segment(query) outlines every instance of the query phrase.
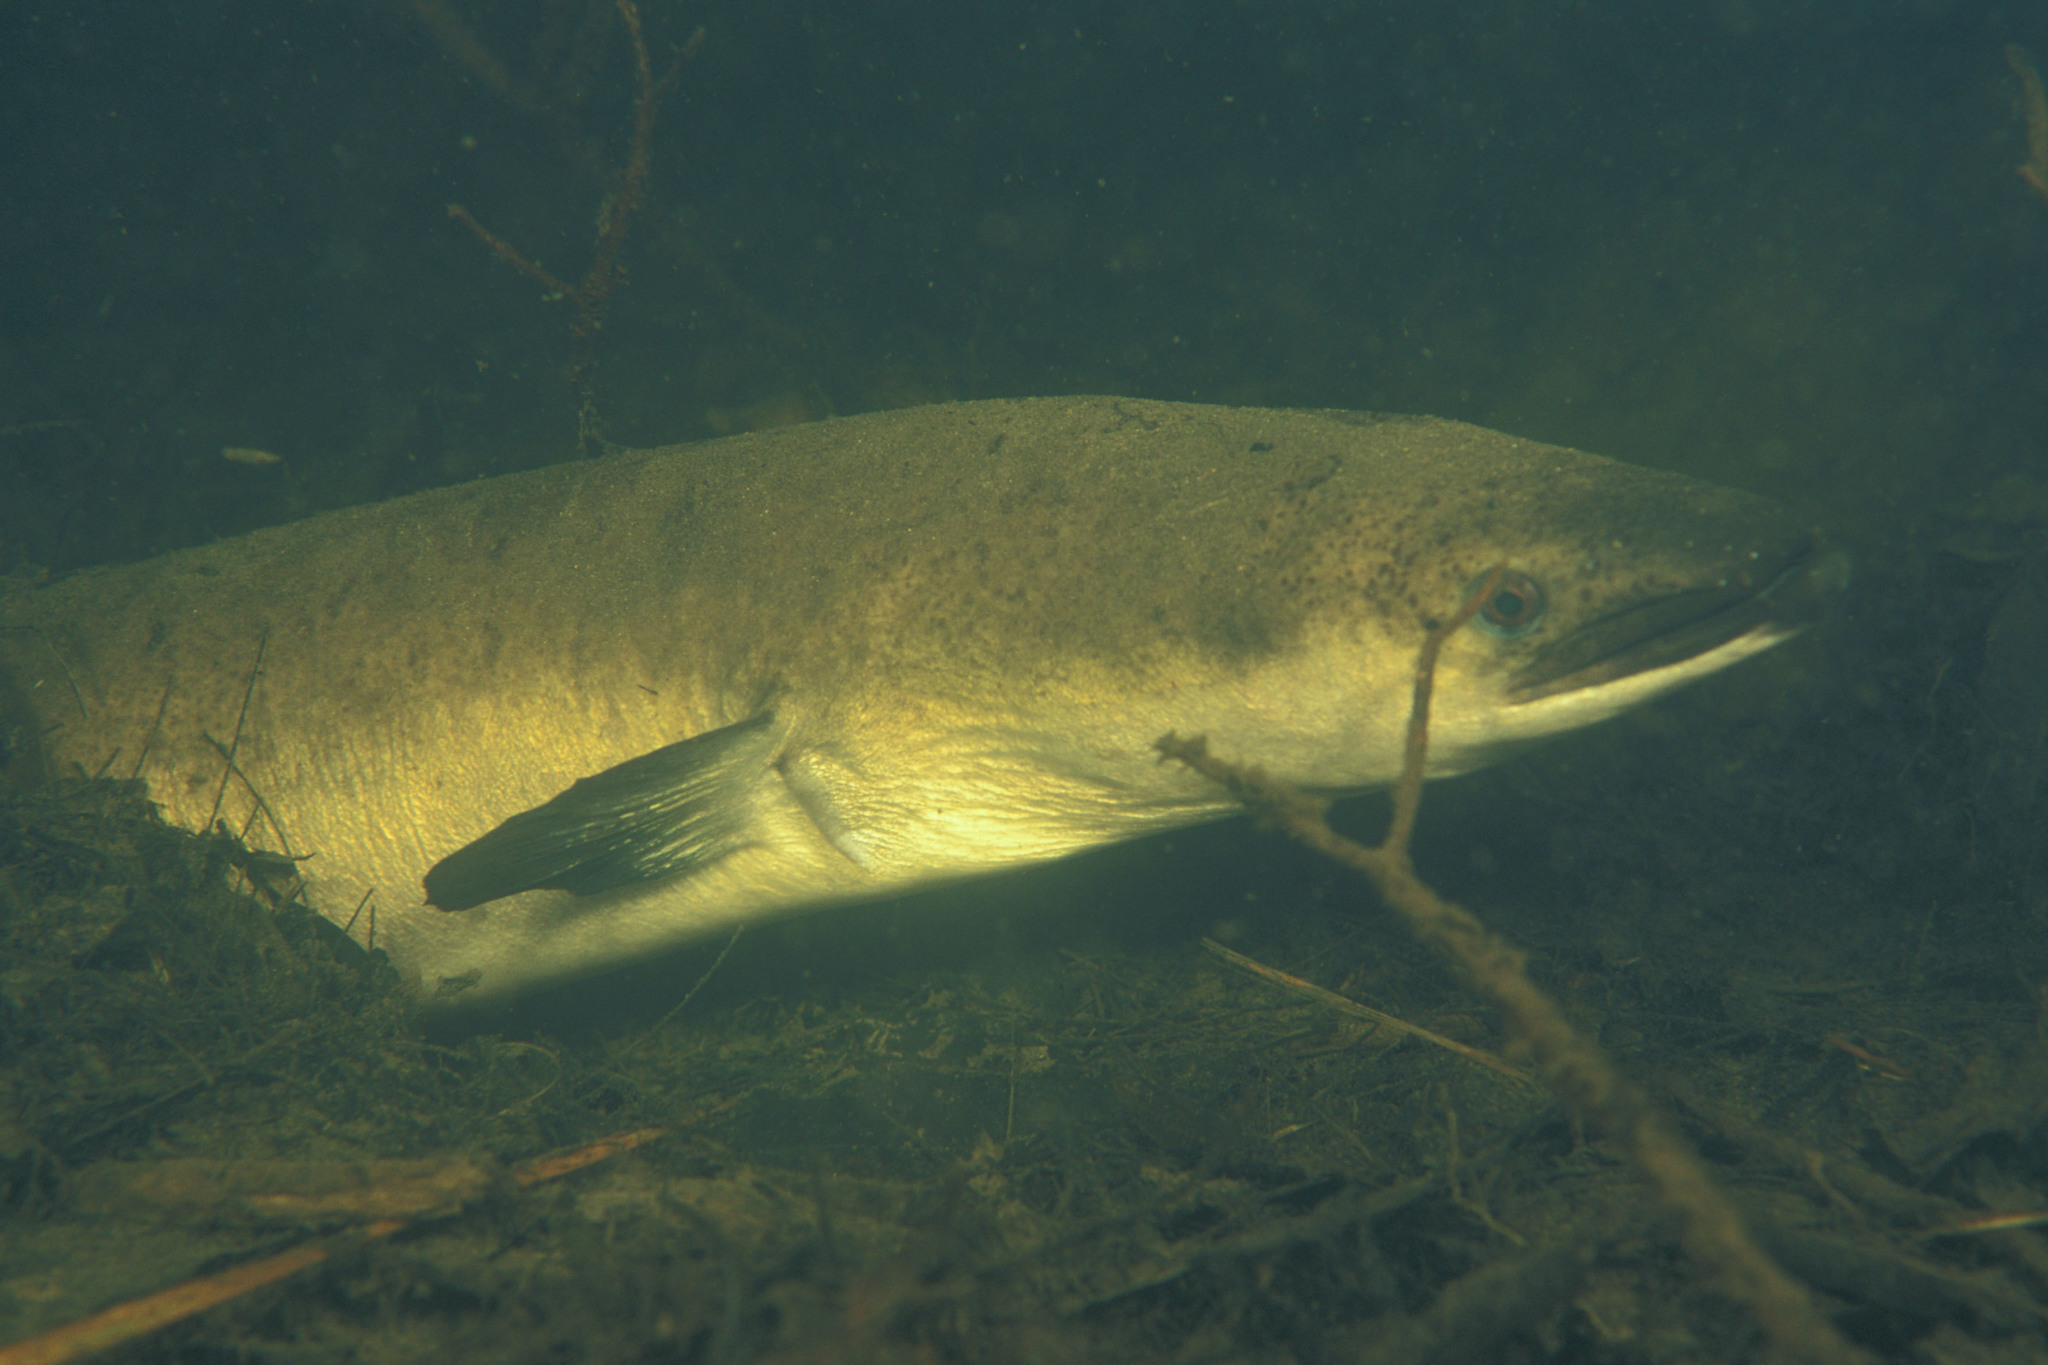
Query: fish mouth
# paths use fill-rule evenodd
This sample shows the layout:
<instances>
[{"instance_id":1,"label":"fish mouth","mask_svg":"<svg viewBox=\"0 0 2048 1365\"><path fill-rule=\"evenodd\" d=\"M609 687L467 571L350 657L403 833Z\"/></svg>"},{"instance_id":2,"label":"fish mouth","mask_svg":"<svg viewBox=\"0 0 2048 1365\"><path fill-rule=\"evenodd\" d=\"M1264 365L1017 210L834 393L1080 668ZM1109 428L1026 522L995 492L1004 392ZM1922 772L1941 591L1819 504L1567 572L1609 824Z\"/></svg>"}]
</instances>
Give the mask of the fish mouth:
<instances>
[{"instance_id":1,"label":"fish mouth","mask_svg":"<svg viewBox=\"0 0 2048 1365\"><path fill-rule=\"evenodd\" d=\"M1684 663L1746 637L1755 637L1759 649L1793 635L1814 622L1849 581L1849 560L1842 551L1824 548L1810 535L1776 556L1747 562L1713 586L1682 590L1635 602L1593 620L1541 648L1512 677L1508 694L1509 704L1522 704Z\"/></svg>"}]
</instances>

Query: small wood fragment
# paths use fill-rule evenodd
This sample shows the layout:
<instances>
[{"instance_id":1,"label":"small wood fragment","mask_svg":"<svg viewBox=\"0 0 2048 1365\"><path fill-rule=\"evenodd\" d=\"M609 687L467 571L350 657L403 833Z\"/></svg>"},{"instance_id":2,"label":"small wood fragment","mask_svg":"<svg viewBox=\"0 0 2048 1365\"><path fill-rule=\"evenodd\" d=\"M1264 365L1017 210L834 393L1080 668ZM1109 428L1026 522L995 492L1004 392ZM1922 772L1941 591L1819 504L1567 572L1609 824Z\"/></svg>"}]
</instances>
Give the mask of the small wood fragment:
<instances>
[{"instance_id":1,"label":"small wood fragment","mask_svg":"<svg viewBox=\"0 0 2048 1365\"><path fill-rule=\"evenodd\" d=\"M343 1236L310 1242L269 1257L196 1278L115 1306L53 1330L0 1348L0 1365L61 1365L114 1347L288 1277L341 1253L390 1236L410 1225L404 1218L376 1221ZM666 1128L645 1128L605 1138L568 1152L531 1161L513 1169L513 1179L523 1187L551 1180L628 1151L666 1134Z\"/></svg>"},{"instance_id":2,"label":"small wood fragment","mask_svg":"<svg viewBox=\"0 0 2048 1365\"><path fill-rule=\"evenodd\" d=\"M2016 44L2007 44L2005 50L2008 65L2021 82L2021 111L2027 128L2028 160L2016 168L2017 174L2044 199L2048 201L2048 93L2026 50Z\"/></svg>"},{"instance_id":3,"label":"small wood fragment","mask_svg":"<svg viewBox=\"0 0 2048 1365\"><path fill-rule=\"evenodd\" d=\"M1495 1054L1463 1043L1350 999L1342 995L1238 953L1211 939L1203 938L1203 947L1223 960L1338 1012L1369 1021L1390 1030L1442 1048L1525 1084L1536 1085L1536 1078L1532 1074L1507 1062Z\"/></svg>"},{"instance_id":4,"label":"small wood fragment","mask_svg":"<svg viewBox=\"0 0 2048 1365\"><path fill-rule=\"evenodd\" d=\"M221 450L222 458L232 463L254 467L279 466L285 463L283 457L265 449L249 447L225 446Z\"/></svg>"}]
</instances>

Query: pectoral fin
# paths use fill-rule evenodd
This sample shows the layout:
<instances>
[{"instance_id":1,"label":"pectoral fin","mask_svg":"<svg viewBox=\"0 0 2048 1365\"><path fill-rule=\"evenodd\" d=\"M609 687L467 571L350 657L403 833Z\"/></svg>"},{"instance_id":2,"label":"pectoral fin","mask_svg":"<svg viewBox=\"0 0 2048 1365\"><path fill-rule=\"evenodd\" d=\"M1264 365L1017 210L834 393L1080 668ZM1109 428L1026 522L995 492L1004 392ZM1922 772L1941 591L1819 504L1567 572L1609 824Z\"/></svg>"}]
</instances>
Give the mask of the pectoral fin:
<instances>
[{"instance_id":1,"label":"pectoral fin","mask_svg":"<svg viewBox=\"0 0 2048 1365\"><path fill-rule=\"evenodd\" d=\"M705 866L743 845L752 815L752 790L774 758L773 712L657 749L580 780L544 804L515 815L437 863L423 878L428 904L455 912L524 891L553 888L584 896Z\"/></svg>"}]
</instances>

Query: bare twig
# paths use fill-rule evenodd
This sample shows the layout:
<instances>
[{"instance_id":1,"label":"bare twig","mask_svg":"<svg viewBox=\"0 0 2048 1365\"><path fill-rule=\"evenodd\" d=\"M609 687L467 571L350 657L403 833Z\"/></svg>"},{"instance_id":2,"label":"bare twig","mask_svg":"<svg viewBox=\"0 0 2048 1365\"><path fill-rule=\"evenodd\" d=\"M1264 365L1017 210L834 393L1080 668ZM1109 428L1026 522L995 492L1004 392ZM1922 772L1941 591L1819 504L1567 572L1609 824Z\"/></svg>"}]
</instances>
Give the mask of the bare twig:
<instances>
[{"instance_id":1,"label":"bare twig","mask_svg":"<svg viewBox=\"0 0 2048 1365\"><path fill-rule=\"evenodd\" d=\"M1426 768L1428 711L1437 658L1445 642L1496 591L1502 570L1496 567L1449 620L1430 628L1418 657L1403 769L1388 833L1380 847L1368 848L1333 832L1324 817L1324 802L1308 798L1254 769L1227 764L1211 755L1204 739L1165 735L1157 743L1158 750L1223 785L1254 813L1327 857L1366 876L1418 937L1451 958L1474 987L1492 998L1550 1086L1596 1128L1620 1146L1681 1221L1685 1244L1726 1293L1748 1305L1775 1346L1794 1359L1842 1363L1867 1359L1838 1334L1803 1289L1759 1248L1727 1197L1714 1185L1672 1120L1567 1021L1559 1007L1526 975L1523 953L1490 931L1469 911L1440 897L1414 874L1407 852Z\"/></svg>"},{"instance_id":2,"label":"bare twig","mask_svg":"<svg viewBox=\"0 0 2048 1365\"><path fill-rule=\"evenodd\" d=\"M683 1011L716 973L736 944L744 927L744 921L736 923L731 935L704 972L682 997L657 1020L655 1024L618 1052L618 1058L623 1058L635 1051Z\"/></svg>"},{"instance_id":3,"label":"bare twig","mask_svg":"<svg viewBox=\"0 0 2048 1365\"><path fill-rule=\"evenodd\" d=\"M227 787L235 771L235 761L251 701L258 680L261 676L263 658L267 649L268 632L264 631L259 637L259 644L255 660L250 670L244 694L230 741L222 751L224 762L223 772L205 828L212 831L221 808Z\"/></svg>"},{"instance_id":4,"label":"bare twig","mask_svg":"<svg viewBox=\"0 0 2048 1365\"><path fill-rule=\"evenodd\" d=\"M2016 168L2017 173L2043 200L2048 200L2048 92L2044 92L2042 81L2025 49L2016 44L2008 44L2005 49L2008 64L2022 85L2021 108L2027 131L2029 155L2027 161Z\"/></svg>"},{"instance_id":5,"label":"bare twig","mask_svg":"<svg viewBox=\"0 0 2048 1365\"><path fill-rule=\"evenodd\" d=\"M0 1348L0 1365L58 1365L112 1348L288 1277L344 1252L381 1240L409 1226L407 1219L382 1219L340 1236L307 1243L275 1255L191 1280L116 1306L48 1332ZM526 1163L512 1170L513 1181L523 1188L554 1179L630 1150L665 1134L666 1129L648 1128L616 1135L563 1154Z\"/></svg>"},{"instance_id":6,"label":"bare twig","mask_svg":"<svg viewBox=\"0 0 2048 1365\"><path fill-rule=\"evenodd\" d=\"M1525 1084L1535 1080L1531 1074L1506 1062L1494 1054L1447 1037L1323 988L1314 983L1259 962L1204 937L1202 946L1221 959L1290 991L1315 1001L1335 1011L1372 1022L1393 1032L1437 1046Z\"/></svg>"},{"instance_id":7,"label":"bare twig","mask_svg":"<svg viewBox=\"0 0 2048 1365\"><path fill-rule=\"evenodd\" d=\"M595 396L596 334L601 330L607 298L625 277L618 260L631 219L641 202L649 172L654 121L660 98L706 37L704 28L697 28L669 71L658 81L654 78L639 11L633 0L616 0L617 10L630 38L636 86L633 139L618 187L601 205L593 260L579 283L565 282L486 227L461 204L448 204L448 215L474 233L496 257L540 284L550 298L565 298L574 304L570 380L577 390L579 446L587 457L609 450Z\"/></svg>"}]
</instances>

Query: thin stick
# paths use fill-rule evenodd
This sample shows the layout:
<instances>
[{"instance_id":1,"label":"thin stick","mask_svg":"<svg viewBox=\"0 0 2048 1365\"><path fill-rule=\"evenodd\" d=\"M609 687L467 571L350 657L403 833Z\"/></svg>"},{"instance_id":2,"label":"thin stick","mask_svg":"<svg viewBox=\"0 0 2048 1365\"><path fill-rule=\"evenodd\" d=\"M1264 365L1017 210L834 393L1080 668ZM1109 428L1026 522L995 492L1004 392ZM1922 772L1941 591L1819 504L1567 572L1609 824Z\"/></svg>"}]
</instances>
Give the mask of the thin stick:
<instances>
[{"instance_id":1,"label":"thin stick","mask_svg":"<svg viewBox=\"0 0 2048 1365\"><path fill-rule=\"evenodd\" d=\"M1451 958L1475 988L1492 998L1548 1083L1563 1099L1621 1147L1681 1221L1683 1240L1725 1293L1748 1305L1774 1345L1793 1359L1841 1363L1869 1359L1846 1342L1814 1305L1806 1291L1765 1255L1668 1116L1567 1022L1558 1006L1527 977L1522 953L1491 932L1469 911L1440 897L1413 874L1407 850L1427 757L1427 709L1437 655L1446 639L1477 610L1499 583L1496 567L1450 620L1428 631L1418 662L1403 774L1387 839L1371 849L1334 833L1324 818L1325 803L1302 796L1255 769L1232 766L1209 755L1205 739L1163 735L1156 748L1223 786L1256 814L1327 857L1364 875L1421 939Z\"/></svg>"},{"instance_id":2,"label":"thin stick","mask_svg":"<svg viewBox=\"0 0 2048 1365\"><path fill-rule=\"evenodd\" d=\"M1297 994L1317 1002L1333 1010L1383 1026L1396 1033L1435 1045L1525 1084L1533 1083L1535 1079L1531 1073L1513 1066L1494 1054L1447 1037L1360 1003L1301 978L1259 962L1205 937L1202 942L1205 949L1227 962Z\"/></svg>"},{"instance_id":3,"label":"thin stick","mask_svg":"<svg viewBox=\"0 0 2048 1365\"><path fill-rule=\"evenodd\" d=\"M352 939L352 930L363 910L377 889L373 886L365 890L349 920L343 927L344 935Z\"/></svg>"},{"instance_id":4,"label":"thin stick","mask_svg":"<svg viewBox=\"0 0 2048 1365\"><path fill-rule=\"evenodd\" d=\"M91 717L76 678L50 634L40 625L32 624L24 627L42 639L63 672L71 694L83 718L89 721Z\"/></svg>"},{"instance_id":5,"label":"thin stick","mask_svg":"<svg viewBox=\"0 0 2048 1365\"><path fill-rule=\"evenodd\" d=\"M60 1365L119 1345L288 1277L340 1254L383 1239L409 1226L406 1220L387 1219L374 1222L346 1235L305 1244L279 1254L185 1282L115 1306L75 1322L0 1348L0 1365ZM515 1166L511 1176L519 1186L527 1187L574 1172L663 1136L667 1129L647 1128L609 1137L567 1153Z\"/></svg>"},{"instance_id":6,"label":"thin stick","mask_svg":"<svg viewBox=\"0 0 2048 1365\"><path fill-rule=\"evenodd\" d=\"M65 1326L0 1349L0 1365L60 1365L114 1347L278 1281L331 1258L337 1251L387 1236L406 1225L401 1221L388 1220L370 1225L348 1237L300 1246L284 1253L179 1284L146 1297L126 1302Z\"/></svg>"},{"instance_id":7,"label":"thin stick","mask_svg":"<svg viewBox=\"0 0 2048 1365\"><path fill-rule=\"evenodd\" d=\"M212 831L221 807L227 786L235 771L235 760L247 715L267 647L268 634L266 630L259 638L259 648L250 672L231 740L224 750L224 769L205 828Z\"/></svg>"},{"instance_id":8,"label":"thin stick","mask_svg":"<svg viewBox=\"0 0 2048 1365\"><path fill-rule=\"evenodd\" d=\"M462 205L452 203L447 206L447 215L473 232L497 258L539 283L551 298L575 297L577 291L575 287L561 280L538 263L525 256L519 249L490 231Z\"/></svg>"},{"instance_id":9,"label":"thin stick","mask_svg":"<svg viewBox=\"0 0 2048 1365\"><path fill-rule=\"evenodd\" d=\"M2027 161L2016 168L2017 173L2039 195L2048 200L2048 94L2025 49L2016 44L2006 44L2005 53L2009 66L2020 80L2022 88L2021 107L2027 131L2029 153Z\"/></svg>"},{"instance_id":10,"label":"thin stick","mask_svg":"<svg viewBox=\"0 0 2048 1365\"><path fill-rule=\"evenodd\" d=\"M227 765L227 775L240 778L253 803L253 810L240 836L245 840L258 813L266 819L277 838L282 856L295 862L299 859L292 849L288 836L264 797L247 775L237 765L232 746L224 746L209 734L201 735L222 756ZM225 787L216 797L215 812L217 817ZM213 828L211 818L207 828ZM246 712L247 701L245 697L244 708ZM238 720L237 743L240 725Z\"/></svg>"},{"instance_id":11,"label":"thin stick","mask_svg":"<svg viewBox=\"0 0 2048 1365\"><path fill-rule=\"evenodd\" d=\"M629 1055L648 1039L664 1027L688 1005L718 970L737 942L744 927L743 923L736 924L732 934L711 963L685 995L638 1038L621 1050L618 1055L622 1058Z\"/></svg>"},{"instance_id":12,"label":"thin stick","mask_svg":"<svg viewBox=\"0 0 2048 1365\"><path fill-rule=\"evenodd\" d=\"M545 113L546 101L531 87L515 80L503 62L488 49L451 6L440 0L412 0L411 7L416 18L442 45L446 52L484 86L529 113Z\"/></svg>"},{"instance_id":13,"label":"thin stick","mask_svg":"<svg viewBox=\"0 0 2048 1365\"><path fill-rule=\"evenodd\" d=\"M49 419L23 422L0 427L0 439L53 430L76 428L87 425L86 419Z\"/></svg>"},{"instance_id":14,"label":"thin stick","mask_svg":"<svg viewBox=\"0 0 2048 1365\"><path fill-rule=\"evenodd\" d=\"M167 679L148 735L131 772L130 781L139 779L148 755L160 733L173 683L172 679Z\"/></svg>"},{"instance_id":15,"label":"thin stick","mask_svg":"<svg viewBox=\"0 0 2048 1365\"><path fill-rule=\"evenodd\" d=\"M2048 1211L2035 1210L1991 1213L1915 1233L1908 1241L1917 1242L1939 1237L1980 1234L2048 1225Z\"/></svg>"},{"instance_id":16,"label":"thin stick","mask_svg":"<svg viewBox=\"0 0 2048 1365\"><path fill-rule=\"evenodd\" d=\"M1403 774L1395 792L1392 819L1381 848L1406 866L1407 852L1418 810L1426 767L1429 717L1435 669L1443 644L1475 614L1498 589L1505 574L1505 565L1494 565L1450 619L1429 629L1419 652L1412 685L1411 712L1405 737Z\"/></svg>"},{"instance_id":17,"label":"thin stick","mask_svg":"<svg viewBox=\"0 0 2048 1365\"><path fill-rule=\"evenodd\" d=\"M552 1180L626 1152L666 1135L669 1130L661 1127L649 1127L607 1137L565 1153L528 1162L513 1169L513 1178L522 1188Z\"/></svg>"},{"instance_id":18,"label":"thin stick","mask_svg":"<svg viewBox=\"0 0 2048 1365\"><path fill-rule=\"evenodd\" d=\"M577 391L579 446L587 457L612 448L605 437L595 395L596 335L601 330L606 301L625 275L618 260L632 216L639 207L651 166L651 144L656 113L663 92L703 43L707 30L699 27L660 81L654 78L640 15L634 0L614 0L628 35L633 56L636 88L633 138L618 188L602 203L593 261L579 283L572 285L560 279L507 241L486 229L463 205L449 204L447 214L473 232L496 257L542 285L551 298L566 298L574 304L570 378Z\"/></svg>"}]
</instances>

